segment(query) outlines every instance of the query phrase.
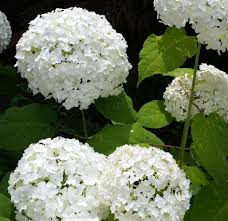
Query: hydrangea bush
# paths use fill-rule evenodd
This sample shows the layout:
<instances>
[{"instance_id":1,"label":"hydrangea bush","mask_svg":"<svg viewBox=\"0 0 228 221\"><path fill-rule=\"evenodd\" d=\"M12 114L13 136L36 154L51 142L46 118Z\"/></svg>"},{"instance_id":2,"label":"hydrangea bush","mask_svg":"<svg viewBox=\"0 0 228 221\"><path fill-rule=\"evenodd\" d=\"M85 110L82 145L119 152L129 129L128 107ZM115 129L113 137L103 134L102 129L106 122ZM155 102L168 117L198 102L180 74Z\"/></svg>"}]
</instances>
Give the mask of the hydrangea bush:
<instances>
[{"instance_id":1,"label":"hydrangea bush","mask_svg":"<svg viewBox=\"0 0 228 221\"><path fill-rule=\"evenodd\" d=\"M16 66L21 75L28 82L18 79L14 67L0 65L0 100L2 94L10 99L0 116L0 221L193 221L227 221L228 183L228 166L227 162L228 150L228 77L225 70L220 70L209 64L201 63L200 58L201 47L222 52L227 51L228 27L228 3L224 0L203 0L199 1L175 0L154 0L154 8L157 12L159 20L170 27L160 36L152 34L147 38L139 55L138 74L138 86L149 77L159 75L172 77L165 91L159 91L164 99L151 101L134 110L136 99L132 100L124 91L123 87L131 68L127 54L127 44L122 35L115 31L104 16L79 8L58 9L36 17L16 45ZM5 49L10 40L11 30L4 14L0 12L0 51ZM196 36L189 36L184 28L189 22ZM27 83L33 94L44 95L33 97L27 89ZM194 62L195 57L194 69L185 66ZM82 119L77 118L81 109Z\"/></svg>"}]
</instances>

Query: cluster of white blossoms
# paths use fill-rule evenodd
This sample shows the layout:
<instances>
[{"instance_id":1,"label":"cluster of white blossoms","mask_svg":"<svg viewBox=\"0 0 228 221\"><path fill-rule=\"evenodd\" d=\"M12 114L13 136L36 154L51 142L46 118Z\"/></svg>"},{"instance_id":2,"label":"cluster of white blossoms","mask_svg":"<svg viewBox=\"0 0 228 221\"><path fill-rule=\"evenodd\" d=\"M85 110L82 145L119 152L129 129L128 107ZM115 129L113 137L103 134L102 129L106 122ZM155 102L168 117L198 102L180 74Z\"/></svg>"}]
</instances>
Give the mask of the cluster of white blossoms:
<instances>
[{"instance_id":1,"label":"cluster of white blossoms","mask_svg":"<svg viewBox=\"0 0 228 221\"><path fill-rule=\"evenodd\" d=\"M156 11L158 12L158 16L164 24L171 26L175 26L178 28L184 27L187 22L189 22L195 30L198 35L197 36L199 42L207 45L207 49L212 49L225 52L228 48L228 1L226 0L177 0L154 0L154 6Z\"/></svg>"},{"instance_id":2,"label":"cluster of white blossoms","mask_svg":"<svg viewBox=\"0 0 228 221\"><path fill-rule=\"evenodd\" d=\"M119 221L182 221L185 213L189 209L191 196L190 189L190 181L186 178L184 173L178 166L172 156L172 155L154 147L144 148L137 145L125 145L117 148L108 158L101 154L97 153L87 144L83 144L74 139L67 139L58 137L53 139L48 138L40 141L36 144L31 144L25 151L15 170L10 177L8 190L16 209L16 220L19 221L76 221L100 221L106 219L109 214L109 208Z\"/></svg>"},{"instance_id":3,"label":"cluster of white blossoms","mask_svg":"<svg viewBox=\"0 0 228 221\"><path fill-rule=\"evenodd\" d=\"M30 22L28 31L24 33L17 45L17 51L16 56L18 69L22 76L28 80L29 87L35 95L40 92L44 97L49 98L53 97L57 102L62 103L67 110L77 106L81 109L87 109L97 98L117 95L121 93L125 82L131 68L126 51L127 49L127 44L123 36L115 31L105 17L84 9L76 8L60 9L39 16Z\"/></svg>"},{"instance_id":4,"label":"cluster of white blossoms","mask_svg":"<svg viewBox=\"0 0 228 221\"><path fill-rule=\"evenodd\" d=\"M191 196L190 189L190 181L185 176L184 172L180 169L171 155L159 149L153 147L143 148L137 145L124 145L124 146L117 148L117 150L108 157L108 165L102 176L99 184L101 193L110 207L111 211L119 221L182 221L185 213L189 209Z\"/></svg>"},{"instance_id":5,"label":"cluster of white blossoms","mask_svg":"<svg viewBox=\"0 0 228 221\"><path fill-rule=\"evenodd\" d=\"M31 220L36 221L71 221L75 220L82 221L98 221L108 216L108 208L103 205L98 195L98 181L100 176L106 167L106 157L101 154L95 153L91 147L74 139L67 139L58 137L53 139L49 138L41 141L36 144L31 144L25 151L22 158L19 162L17 167L10 177L8 190L11 196L11 199L15 206L17 211L16 218L19 221L27 221Z\"/></svg>"},{"instance_id":6,"label":"cluster of white blossoms","mask_svg":"<svg viewBox=\"0 0 228 221\"><path fill-rule=\"evenodd\" d=\"M6 15L2 12L0 10L0 53L9 45L11 38L12 32L10 24L8 20L7 19Z\"/></svg>"},{"instance_id":7,"label":"cluster of white blossoms","mask_svg":"<svg viewBox=\"0 0 228 221\"><path fill-rule=\"evenodd\" d=\"M201 64L197 73L197 77L196 81L194 99L193 97L192 116L193 116L197 113L201 112L206 116L214 112L218 114L223 117L224 121L228 123L228 76L225 72L221 71L213 66L205 64ZM164 97L166 109L178 121L182 121L186 120L187 116L187 110L189 101L190 93L192 82L192 76L186 76L180 77L176 77L166 89L163 97Z\"/></svg>"}]
</instances>

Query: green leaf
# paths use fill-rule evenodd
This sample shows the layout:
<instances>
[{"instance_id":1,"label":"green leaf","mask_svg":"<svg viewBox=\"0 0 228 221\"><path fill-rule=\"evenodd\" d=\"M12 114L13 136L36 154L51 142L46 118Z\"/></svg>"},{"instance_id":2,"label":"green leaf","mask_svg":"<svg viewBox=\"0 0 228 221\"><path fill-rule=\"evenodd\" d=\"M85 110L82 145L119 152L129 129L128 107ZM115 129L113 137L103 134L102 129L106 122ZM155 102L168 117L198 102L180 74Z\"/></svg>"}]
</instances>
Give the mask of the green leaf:
<instances>
[{"instance_id":1,"label":"green leaf","mask_svg":"<svg viewBox=\"0 0 228 221\"><path fill-rule=\"evenodd\" d=\"M188 221L227 221L228 213L228 182L217 185L219 184L212 183L204 187L193 199L191 203L191 208L187 215L185 220Z\"/></svg>"},{"instance_id":2,"label":"green leaf","mask_svg":"<svg viewBox=\"0 0 228 221\"><path fill-rule=\"evenodd\" d=\"M138 113L137 118L137 122L143 126L149 128L161 128L170 124L173 120L172 116L166 111L165 110L164 102L159 100L154 100L142 106Z\"/></svg>"},{"instance_id":3,"label":"green leaf","mask_svg":"<svg viewBox=\"0 0 228 221\"><path fill-rule=\"evenodd\" d=\"M197 194L202 187L208 184L209 184L209 182L206 175L205 174L199 167L195 166L184 166L183 168L185 172L187 177L191 182L191 186L192 194L195 195Z\"/></svg>"},{"instance_id":4,"label":"green leaf","mask_svg":"<svg viewBox=\"0 0 228 221\"><path fill-rule=\"evenodd\" d=\"M0 221L10 221L10 219L4 217L0 217Z\"/></svg>"},{"instance_id":5,"label":"green leaf","mask_svg":"<svg viewBox=\"0 0 228 221\"><path fill-rule=\"evenodd\" d=\"M14 95L16 92L16 87L17 75L16 71L13 67L9 66L0 66L0 95Z\"/></svg>"},{"instance_id":6,"label":"green leaf","mask_svg":"<svg viewBox=\"0 0 228 221\"><path fill-rule=\"evenodd\" d=\"M53 107L49 105L36 104L27 105L22 107L12 107L8 109L0 115L0 148L1 150L21 152L22 151L29 146L29 144L36 142L43 138L52 137L56 134L57 126L57 111Z\"/></svg>"},{"instance_id":7,"label":"green leaf","mask_svg":"<svg viewBox=\"0 0 228 221\"><path fill-rule=\"evenodd\" d=\"M136 123L132 125L132 128L129 135L129 144L135 144L142 143L158 145L164 145L164 142L154 134L151 132L145 129L139 124Z\"/></svg>"},{"instance_id":8,"label":"green leaf","mask_svg":"<svg viewBox=\"0 0 228 221\"><path fill-rule=\"evenodd\" d=\"M157 136L150 132L146 130L138 124L136 123L137 124L127 125L109 125L105 126L102 130L92 137L90 138L88 142L96 151L107 155L113 152L116 148L116 147L121 146L125 144L134 144L147 143L152 144L163 145L164 144Z\"/></svg>"},{"instance_id":9,"label":"green leaf","mask_svg":"<svg viewBox=\"0 0 228 221\"><path fill-rule=\"evenodd\" d=\"M8 192L8 182L10 175L10 173L9 173L5 174L5 175L0 182L0 193L6 196L6 197L10 197L9 193Z\"/></svg>"},{"instance_id":10,"label":"green leaf","mask_svg":"<svg viewBox=\"0 0 228 221\"><path fill-rule=\"evenodd\" d=\"M192 155L196 158L198 163L206 169L206 170L215 180L217 182L228 180L228 127L220 116L216 114L212 114L206 117L201 114L199 114L194 117L192 125L192 129L193 145L191 149Z\"/></svg>"},{"instance_id":11,"label":"green leaf","mask_svg":"<svg viewBox=\"0 0 228 221\"><path fill-rule=\"evenodd\" d=\"M0 217L4 217L9 218L11 215L11 204L10 199L9 199L5 196L2 194L0 194Z\"/></svg>"},{"instance_id":12,"label":"green leaf","mask_svg":"<svg viewBox=\"0 0 228 221\"><path fill-rule=\"evenodd\" d=\"M209 182L206 175L205 174L199 167L195 166L184 166L183 168L186 174L188 179L190 179L192 184L197 185L204 185L202 186L209 184Z\"/></svg>"},{"instance_id":13,"label":"green leaf","mask_svg":"<svg viewBox=\"0 0 228 221\"><path fill-rule=\"evenodd\" d=\"M165 76L180 77L185 76L187 74L188 76L192 76L194 73L194 69L188 68L178 68L174 70L169 72L163 73L161 74Z\"/></svg>"},{"instance_id":14,"label":"green leaf","mask_svg":"<svg viewBox=\"0 0 228 221\"><path fill-rule=\"evenodd\" d=\"M125 92L124 92L117 96L113 96L106 98L101 98L96 101L95 105L98 111L106 118L119 123L129 124L130 123L134 123L136 120L137 112L134 110L131 98L127 96Z\"/></svg>"},{"instance_id":15,"label":"green leaf","mask_svg":"<svg viewBox=\"0 0 228 221\"><path fill-rule=\"evenodd\" d=\"M113 152L116 148L116 147L121 146L128 143L128 139L130 131L132 127L131 125L107 125L100 131L92 137L90 138L88 142L97 152L102 153L107 155Z\"/></svg>"},{"instance_id":16,"label":"green leaf","mask_svg":"<svg viewBox=\"0 0 228 221\"><path fill-rule=\"evenodd\" d=\"M139 74L138 85L146 78L151 76L155 74L164 73L171 71L178 68L183 65L187 58L191 58L195 55L197 47L197 42L195 37L191 36L187 36L184 29L167 28L163 36L157 36L153 34L148 37L144 43L143 48L140 53L140 61L138 67Z\"/></svg>"}]
</instances>

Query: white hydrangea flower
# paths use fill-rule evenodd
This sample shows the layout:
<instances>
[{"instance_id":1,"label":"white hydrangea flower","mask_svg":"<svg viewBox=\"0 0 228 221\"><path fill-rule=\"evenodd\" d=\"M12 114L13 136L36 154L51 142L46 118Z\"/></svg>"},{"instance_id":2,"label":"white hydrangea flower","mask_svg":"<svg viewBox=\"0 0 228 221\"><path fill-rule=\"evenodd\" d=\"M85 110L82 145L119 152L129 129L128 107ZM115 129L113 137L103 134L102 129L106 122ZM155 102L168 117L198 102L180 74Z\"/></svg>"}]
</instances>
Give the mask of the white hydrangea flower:
<instances>
[{"instance_id":1,"label":"white hydrangea flower","mask_svg":"<svg viewBox=\"0 0 228 221\"><path fill-rule=\"evenodd\" d=\"M189 18L188 17L188 13L186 13L186 10L191 6L192 2L188 0L154 0L154 7L158 14L158 18L165 24L169 26L174 26L178 28L184 27Z\"/></svg>"},{"instance_id":2,"label":"white hydrangea flower","mask_svg":"<svg viewBox=\"0 0 228 221\"><path fill-rule=\"evenodd\" d=\"M83 9L74 7L76 8L60 9L39 16L30 23L28 31L24 33L17 45L17 51L16 56L18 69L22 76L28 80L29 86L34 94L41 93L44 97L48 98L52 97L60 103L67 109L78 107L81 109L87 109L92 102L99 97L106 97L120 94L123 89L123 83L125 83L131 67L126 52L127 44L123 36L115 31L105 17Z\"/></svg>"},{"instance_id":3,"label":"white hydrangea flower","mask_svg":"<svg viewBox=\"0 0 228 221\"><path fill-rule=\"evenodd\" d=\"M192 116L200 112L207 116L211 113L215 112L221 116L228 124L228 76L225 72L221 71L213 66L205 64L201 64L197 73L197 77L196 81L195 90L192 109ZM182 121L186 120L187 114L187 110L192 82L192 77L187 75L183 77L176 77L166 89L163 97L165 101L166 110L171 113L172 116L175 117L177 121Z\"/></svg>"},{"instance_id":4,"label":"white hydrangea flower","mask_svg":"<svg viewBox=\"0 0 228 221\"><path fill-rule=\"evenodd\" d=\"M100 180L99 187L100 187L100 191L109 206L111 211L119 221L182 221L185 213L189 209L191 196L190 189L190 181L186 178L184 173L178 166L172 156L172 155L154 147L143 148L138 145L124 145L124 146L117 148L117 150L108 157L108 165Z\"/></svg>"},{"instance_id":5,"label":"white hydrangea flower","mask_svg":"<svg viewBox=\"0 0 228 221\"><path fill-rule=\"evenodd\" d=\"M12 32L10 24L8 20L7 19L6 15L2 12L0 10L0 53L9 45L11 38Z\"/></svg>"},{"instance_id":6,"label":"white hydrangea flower","mask_svg":"<svg viewBox=\"0 0 228 221\"><path fill-rule=\"evenodd\" d=\"M212 49L224 52L228 49L228 1L226 0L163 0L155 0L154 3L155 10L158 12L158 16L164 24L171 26L176 26L177 28L184 27L187 21L189 22L195 30L198 35L197 36L199 42L207 45L207 49Z\"/></svg>"},{"instance_id":7,"label":"white hydrangea flower","mask_svg":"<svg viewBox=\"0 0 228 221\"><path fill-rule=\"evenodd\" d=\"M19 221L27 221L31 220L36 221L73 221L77 220L97 221L107 217L108 213L108 208L102 202L98 194L98 180L106 166L106 156L94 152L94 151L89 145L80 143L78 140L58 137L53 139L49 139L42 140L35 144L31 144L25 151L22 158L18 163L17 167L10 177L8 190L11 196L11 199L15 206L17 211L16 218Z\"/></svg>"}]
</instances>

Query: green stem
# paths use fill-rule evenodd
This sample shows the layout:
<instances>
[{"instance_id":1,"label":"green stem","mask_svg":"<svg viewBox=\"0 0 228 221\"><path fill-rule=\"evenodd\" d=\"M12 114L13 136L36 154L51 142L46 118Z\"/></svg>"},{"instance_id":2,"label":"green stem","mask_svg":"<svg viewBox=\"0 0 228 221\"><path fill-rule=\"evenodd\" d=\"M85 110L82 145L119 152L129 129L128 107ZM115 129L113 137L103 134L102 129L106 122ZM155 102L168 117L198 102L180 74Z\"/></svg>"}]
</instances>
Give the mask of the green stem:
<instances>
[{"instance_id":1,"label":"green stem","mask_svg":"<svg viewBox=\"0 0 228 221\"><path fill-rule=\"evenodd\" d=\"M195 59L194 72L193 76L191 89L190 93L189 104L188 102L187 118L185 122L183 132L182 134L181 145L180 144L181 149L179 153L179 157L180 165L181 167L183 165L185 153L185 149L187 141L188 134L190 126L191 118L192 102L193 104L194 93L196 80L198 67L199 65L199 59L200 55L201 45L202 44L198 43L196 56Z\"/></svg>"},{"instance_id":2,"label":"green stem","mask_svg":"<svg viewBox=\"0 0 228 221\"><path fill-rule=\"evenodd\" d=\"M87 141L88 140L88 136L87 132L86 123L84 110L81 110L82 122L83 129L84 133L85 140Z\"/></svg>"}]
</instances>

